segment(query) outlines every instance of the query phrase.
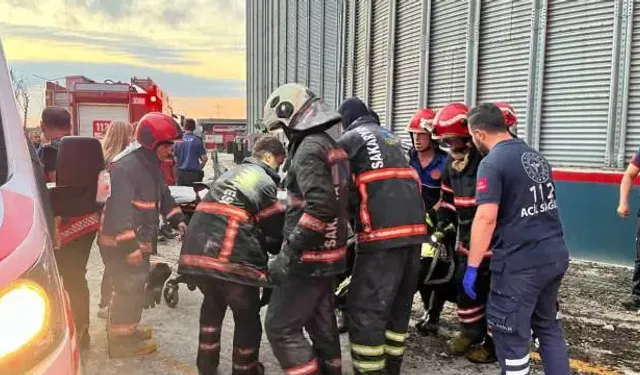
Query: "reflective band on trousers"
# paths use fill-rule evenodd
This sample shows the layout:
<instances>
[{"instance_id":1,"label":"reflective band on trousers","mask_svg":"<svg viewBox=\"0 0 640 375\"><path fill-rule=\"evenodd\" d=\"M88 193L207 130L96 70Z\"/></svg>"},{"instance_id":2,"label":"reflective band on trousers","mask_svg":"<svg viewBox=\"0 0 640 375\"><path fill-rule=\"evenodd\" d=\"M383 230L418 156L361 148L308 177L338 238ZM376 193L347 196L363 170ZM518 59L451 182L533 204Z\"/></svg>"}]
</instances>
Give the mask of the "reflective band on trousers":
<instances>
[{"instance_id":1,"label":"reflective band on trousers","mask_svg":"<svg viewBox=\"0 0 640 375\"><path fill-rule=\"evenodd\" d=\"M405 347L403 346L404 347L388 346L388 345L384 347L386 354L393 356L403 356L403 355L405 351Z\"/></svg>"},{"instance_id":2,"label":"reflective band on trousers","mask_svg":"<svg viewBox=\"0 0 640 375\"><path fill-rule=\"evenodd\" d=\"M386 364L386 362L383 358L383 360L373 361L363 361L353 360L353 364L355 368L362 372L381 370L385 368Z\"/></svg>"},{"instance_id":3,"label":"reflective band on trousers","mask_svg":"<svg viewBox=\"0 0 640 375\"><path fill-rule=\"evenodd\" d=\"M407 334L405 333L399 333L387 330L385 333L385 337L390 340L392 340L397 342L402 343L406 340Z\"/></svg>"},{"instance_id":4,"label":"reflective band on trousers","mask_svg":"<svg viewBox=\"0 0 640 375\"><path fill-rule=\"evenodd\" d=\"M351 349L353 353L365 356L379 356L384 355L385 351L384 345L374 346L370 346L355 344L351 343Z\"/></svg>"},{"instance_id":5,"label":"reflective band on trousers","mask_svg":"<svg viewBox=\"0 0 640 375\"><path fill-rule=\"evenodd\" d=\"M521 370L513 371L506 371L505 374L508 375L528 375L530 370L530 368L528 367L526 368Z\"/></svg>"}]
</instances>

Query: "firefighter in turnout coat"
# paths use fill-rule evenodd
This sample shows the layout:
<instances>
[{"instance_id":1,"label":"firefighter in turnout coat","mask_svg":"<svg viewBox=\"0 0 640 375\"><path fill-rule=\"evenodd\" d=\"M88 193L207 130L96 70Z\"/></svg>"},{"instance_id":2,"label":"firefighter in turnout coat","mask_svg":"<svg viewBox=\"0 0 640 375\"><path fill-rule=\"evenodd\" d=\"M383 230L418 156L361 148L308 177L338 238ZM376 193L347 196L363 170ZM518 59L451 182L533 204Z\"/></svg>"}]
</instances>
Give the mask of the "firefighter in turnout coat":
<instances>
[{"instance_id":1,"label":"firefighter in turnout coat","mask_svg":"<svg viewBox=\"0 0 640 375\"><path fill-rule=\"evenodd\" d=\"M271 287L267 273L268 255L263 244L266 237L275 238L282 237L285 207L277 198L277 185L280 179L276 171L284 160L286 153L283 145L276 137L268 136L256 141L252 156L217 179L203 200L199 203L191 220L183 243L178 273L191 277L204 293L204 299L201 307L199 344L197 366L201 375L214 375L219 365L222 323L228 306L233 311L235 325L232 375L258 375L264 373L264 367L258 362L262 328L260 317L260 287Z\"/></svg>"},{"instance_id":2,"label":"firefighter in turnout coat","mask_svg":"<svg viewBox=\"0 0 640 375\"><path fill-rule=\"evenodd\" d=\"M456 260L457 264L455 278L458 286L457 301L458 315L461 325L461 335L452 339L446 344L453 355L466 355L470 361L483 363L496 362L492 340L487 331L485 310L490 284L490 272L489 268L491 252L487 250L485 257L478 270L477 289L477 299L471 299L462 289L462 281L466 268L471 226L476 210L475 198L476 188L476 175L482 155L473 144L467 125L468 107L461 103L451 103L439 110L433 122L433 136L448 149L450 155L442 177L441 191L442 195L440 208L437 213L438 218L437 227L442 233L449 233L452 225L457 231Z\"/></svg>"},{"instance_id":3,"label":"firefighter in turnout coat","mask_svg":"<svg viewBox=\"0 0 640 375\"><path fill-rule=\"evenodd\" d=\"M345 101L339 109L346 131L337 142L347 153L355 182L355 199L350 199L357 237L357 254L347 304L347 309L353 366L355 374L400 374L413 298L416 288L420 264L420 246L426 239L427 230L418 174L409 164L399 139L381 126L362 101L354 98Z\"/></svg>"},{"instance_id":4,"label":"firefighter in turnout coat","mask_svg":"<svg viewBox=\"0 0 640 375\"><path fill-rule=\"evenodd\" d=\"M288 159L285 167L287 174L284 184L289 196L285 218L283 248L275 259L269 263L269 273L278 286L273 289L265 321L265 330L275 356L287 375L341 374L341 351L334 306L334 289L337 276L345 272L348 221L347 192L350 175L347 155L337 147L335 140L327 132L331 127L338 126L341 118L337 112L330 110L310 89L298 84L285 84L274 91L268 99L264 108L263 123L269 131L283 130L289 141ZM303 333L303 328L308 333L313 345L312 347Z\"/></svg>"},{"instance_id":5,"label":"firefighter in turnout coat","mask_svg":"<svg viewBox=\"0 0 640 375\"><path fill-rule=\"evenodd\" d=\"M114 159L111 170L111 195L106 203L98 240L105 259L105 265L114 282L114 290L109 309L108 329L108 343L110 357L127 357L149 354L156 350L155 342L151 338L151 329L142 329L138 327L142 311L146 304L145 295L150 294L144 288L156 287L147 283L150 269L150 255L156 253L157 235L160 214L164 216L174 227L184 231L186 227L181 210L176 206L164 181L160 163L164 159L172 157L171 150L173 142L180 134L176 124L171 117L160 113L149 113L140 120L135 135L136 141Z\"/></svg>"}]
</instances>

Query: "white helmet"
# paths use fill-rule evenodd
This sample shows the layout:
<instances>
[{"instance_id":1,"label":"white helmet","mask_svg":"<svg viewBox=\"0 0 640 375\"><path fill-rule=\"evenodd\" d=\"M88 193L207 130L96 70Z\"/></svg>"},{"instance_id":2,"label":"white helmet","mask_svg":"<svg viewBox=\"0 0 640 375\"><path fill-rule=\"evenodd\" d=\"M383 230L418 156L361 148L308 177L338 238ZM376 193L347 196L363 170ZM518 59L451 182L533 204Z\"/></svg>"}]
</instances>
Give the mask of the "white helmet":
<instances>
[{"instance_id":1,"label":"white helmet","mask_svg":"<svg viewBox=\"0 0 640 375\"><path fill-rule=\"evenodd\" d=\"M263 117L262 122L267 131L272 132L281 128L285 128L296 131L304 131L319 126L325 125L329 127L340 121L341 117L339 113L327 107L322 100L306 87L300 84L294 83L289 83L281 86L274 90L269 97L264 107Z\"/></svg>"}]
</instances>

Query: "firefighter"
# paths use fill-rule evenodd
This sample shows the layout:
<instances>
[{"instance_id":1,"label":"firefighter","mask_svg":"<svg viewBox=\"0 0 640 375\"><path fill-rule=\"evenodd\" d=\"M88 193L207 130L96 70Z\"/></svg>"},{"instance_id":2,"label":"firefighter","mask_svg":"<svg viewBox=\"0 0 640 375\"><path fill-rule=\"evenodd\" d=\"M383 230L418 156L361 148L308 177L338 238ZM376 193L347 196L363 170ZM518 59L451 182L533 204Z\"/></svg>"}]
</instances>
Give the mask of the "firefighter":
<instances>
[{"instance_id":1,"label":"firefighter","mask_svg":"<svg viewBox=\"0 0 640 375\"><path fill-rule=\"evenodd\" d=\"M147 282L150 269L150 255L156 253L159 218L161 214L169 220L174 227L184 232L186 226L181 210L177 207L164 182L160 162L171 157L171 148L174 140L180 137L179 129L171 117L160 113L149 113L141 118L135 132L136 142L132 143L120 154L114 160L111 167L111 197L107 200L98 241L103 251L107 272L112 276L114 292L110 303L107 327L109 355L113 357L128 357L148 354L156 351L156 346L151 337L151 330L138 328L143 307L148 304L144 296L155 294L147 291L157 289L157 285Z\"/></svg>"},{"instance_id":2,"label":"firefighter","mask_svg":"<svg viewBox=\"0 0 640 375\"><path fill-rule=\"evenodd\" d=\"M532 327L539 339L545 374L567 375L571 373L563 331L557 320L557 298L562 279L568 269L569 255L556 202L555 186L548 161L538 152L510 134L500 110L495 104L487 103L472 109L469 114L469 124L475 145L485 156L478 169L476 195L477 209L472 228L470 252L463 284L466 295L472 299L476 298L476 282L478 269L486 252L492 246L491 270L492 274L491 290L486 311L487 322L492 331L496 350L503 374L528 374L530 358L530 331Z\"/></svg>"},{"instance_id":3,"label":"firefighter","mask_svg":"<svg viewBox=\"0 0 640 375\"><path fill-rule=\"evenodd\" d=\"M269 132L282 129L289 141L288 158L284 168L287 172L284 185L289 194L284 229L284 243L277 257L269 263L269 271L273 280L278 286L273 289L266 315L265 326L266 333L275 355L287 375L341 374L341 354L339 336L335 314L333 294L336 276L345 271L348 221L347 192L350 175L347 155L337 147L336 142L326 131L340 122L341 118L337 112L330 110L310 89L298 84L286 84L276 89L269 97L264 108L263 122ZM313 348L308 342L303 332L304 327L312 340Z\"/></svg>"},{"instance_id":4,"label":"firefighter","mask_svg":"<svg viewBox=\"0 0 640 375\"><path fill-rule=\"evenodd\" d=\"M86 349L90 344L90 337L88 331L90 321L89 314L89 290L86 278L87 265L92 245L99 227L99 221L98 206L95 212L76 217L56 217L57 241L55 255L58 269L68 293L76 328L79 333L79 343L81 348ZM41 161L44 167L46 182L54 183L58 180L56 175L58 148L61 138L71 134L71 115L66 109L59 107L48 107L43 110L41 118L41 127L44 137L50 141L41 148Z\"/></svg>"},{"instance_id":5,"label":"firefighter","mask_svg":"<svg viewBox=\"0 0 640 375\"><path fill-rule=\"evenodd\" d=\"M382 127L363 102L355 97L343 102L339 109L346 130L337 142L348 154L357 194L351 205L357 239L356 257L347 304L348 325L353 365L355 374L400 374L413 298L416 288L420 263L420 246L426 240L427 229L425 221L425 212L420 193L420 180L418 174L408 163L400 140L389 131Z\"/></svg>"},{"instance_id":6,"label":"firefighter","mask_svg":"<svg viewBox=\"0 0 640 375\"><path fill-rule=\"evenodd\" d=\"M422 186L422 197L427 214L427 222L430 226L435 224L435 206L440 199L441 178L447 159L447 154L439 148L437 144L432 138L431 132L436 111L430 108L423 108L416 112L406 129L411 138L412 146L408 153L410 164L418 173ZM453 281L440 286L428 285L424 283L426 276L431 268L431 262L438 261L432 254L424 254L418 281L418 289L422 299L425 312L416 324L417 331L425 335L437 333L440 317L445 302L449 300L455 303L455 286ZM445 277L448 270L438 264L434 266L432 275L444 273L441 277Z\"/></svg>"},{"instance_id":7,"label":"firefighter","mask_svg":"<svg viewBox=\"0 0 640 375\"><path fill-rule=\"evenodd\" d=\"M466 268L469 244L471 224L476 211L475 195L477 170L482 156L472 142L467 123L468 107L462 103L450 103L439 110L433 122L433 136L449 151L449 158L442 177L442 201L437 213L437 224L439 231L446 232L452 227L457 229L456 262L456 272L455 279L458 286L457 300L458 316L461 323L461 334L446 342L452 355L466 355L470 361L480 363L495 362L493 343L487 332L485 316L485 306L490 284L490 252L485 253L485 258L478 268L477 290L478 296L475 300L468 297L462 289L462 281Z\"/></svg>"},{"instance_id":8,"label":"firefighter","mask_svg":"<svg viewBox=\"0 0 640 375\"><path fill-rule=\"evenodd\" d=\"M182 247L178 272L194 279L204 294L200 315L200 328L197 366L201 375L215 375L219 364L222 324L228 306L234 314L233 366L232 375L259 375L265 373L262 364L258 362L262 328L260 317L260 287L271 287L267 274L267 253L261 245L265 238L281 238L285 207L277 198L277 185L280 179L277 172L286 155L283 145L276 137L268 136L257 141L253 149L252 156L218 178L205 197L199 204L190 222Z\"/></svg>"}]
</instances>

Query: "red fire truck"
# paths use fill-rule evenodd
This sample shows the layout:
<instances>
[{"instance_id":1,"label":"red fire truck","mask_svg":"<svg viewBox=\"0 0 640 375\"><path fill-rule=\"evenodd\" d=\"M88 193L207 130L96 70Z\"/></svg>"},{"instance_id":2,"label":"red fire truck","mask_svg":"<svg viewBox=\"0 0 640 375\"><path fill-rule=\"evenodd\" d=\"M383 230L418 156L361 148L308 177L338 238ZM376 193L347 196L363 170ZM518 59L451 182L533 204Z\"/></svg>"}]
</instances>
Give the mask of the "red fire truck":
<instances>
[{"instance_id":1,"label":"red fire truck","mask_svg":"<svg viewBox=\"0 0 640 375\"><path fill-rule=\"evenodd\" d=\"M136 122L147 112L160 112L172 115L172 111L169 98L150 77L142 79L134 77L127 83L110 81L98 82L83 76L67 76L64 86L56 82L47 82L45 90L45 106L60 106L68 109L72 117L72 131L74 135L88 136L102 138L109 124L114 121Z\"/></svg>"}]
</instances>

